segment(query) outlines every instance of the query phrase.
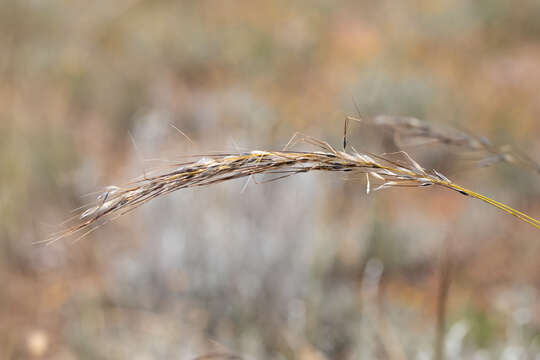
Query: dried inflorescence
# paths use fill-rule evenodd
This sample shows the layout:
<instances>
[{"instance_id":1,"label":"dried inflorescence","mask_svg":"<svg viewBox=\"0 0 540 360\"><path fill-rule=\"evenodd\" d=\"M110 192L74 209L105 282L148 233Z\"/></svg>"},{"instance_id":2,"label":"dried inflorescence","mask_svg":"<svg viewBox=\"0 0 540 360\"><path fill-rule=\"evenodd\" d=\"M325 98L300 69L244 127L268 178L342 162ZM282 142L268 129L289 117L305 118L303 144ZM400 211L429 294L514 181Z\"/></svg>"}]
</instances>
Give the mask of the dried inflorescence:
<instances>
[{"instance_id":1,"label":"dried inflorescence","mask_svg":"<svg viewBox=\"0 0 540 360\"><path fill-rule=\"evenodd\" d=\"M488 166L500 163L506 163L531 170L540 174L540 165L528 156L511 145L497 146L485 137L475 135L465 130L461 130L449 127L437 127L425 121L412 117L380 115L366 121L377 126L383 126L392 129L396 145L402 148L406 148L410 146L426 145L436 143L449 146L460 152L465 152L477 158L477 166Z\"/></svg>"},{"instance_id":2,"label":"dried inflorescence","mask_svg":"<svg viewBox=\"0 0 540 360\"><path fill-rule=\"evenodd\" d=\"M540 229L540 222L525 214L484 196L457 185L436 170L427 171L405 153L401 152L403 160L391 160L385 157L367 153L360 153L353 148L353 152L337 151L327 143L304 135L296 134L283 151L254 151L234 154L230 153L201 156L198 160L176 164L173 169L156 175L150 176L122 187L114 186L107 187L104 192L97 197L96 203L81 213L75 225L45 241L49 243L83 231L81 238L97 227L100 220L110 221L131 211L150 200L181 189L205 186L230 180L262 174L276 175L270 181L297 174L318 171L357 173L365 174L368 194L375 185L374 191L390 187L412 187L441 186L484 201ZM286 150L297 142L303 142L317 147L318 151L306 152Z\"/></svg>"}]
</instances>

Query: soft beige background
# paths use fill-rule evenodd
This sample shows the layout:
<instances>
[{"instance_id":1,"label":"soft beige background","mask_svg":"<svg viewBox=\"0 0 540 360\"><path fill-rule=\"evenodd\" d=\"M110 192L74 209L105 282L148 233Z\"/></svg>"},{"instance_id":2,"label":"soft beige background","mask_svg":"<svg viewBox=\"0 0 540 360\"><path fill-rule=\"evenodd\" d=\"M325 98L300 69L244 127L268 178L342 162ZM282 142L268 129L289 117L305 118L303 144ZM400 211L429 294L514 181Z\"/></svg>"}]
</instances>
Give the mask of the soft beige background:
<instances>
[{"instance_id":1,"label":"soft beige background","mask_svg":"<svg viewBox=\"0 0 540 360\"><path fill-rule=\"evenodd\" d=\"M182 155L217 150L280 149L297 130L340 145L345 114L354 114L354 100L365 115L394 114L416 116L434 123L465 127L500 144L513 143L540 161L540 4L536 1L261 1L68 1L8 0L0 2L0 276L0 359L188 359L211 352L236 353L248 359L310 359L433 358L440 255L448 246L453 267L447 313L447 359L512 359L540 357L540 236L537 230L482 203L439 189L405 190L393 189L366 196L363 182L345 181L337 174L307 174L264 185L251 184L242 192L243 180L180 193L152 202L72 245L69 239L47 247L32 247L31 242L47 238L74 209L89 201L106 185L128 181L154 165L144 159L177 159ZM453 175L455 181L540 218L539 175L502 165ZM351 130L350 142L358 149L380 151L379 133L362 125ZM169 123L188 134L197 143L191 146ZM435 158L434 165L441 169L451 166Z\"/></svg>"}]
</instances>

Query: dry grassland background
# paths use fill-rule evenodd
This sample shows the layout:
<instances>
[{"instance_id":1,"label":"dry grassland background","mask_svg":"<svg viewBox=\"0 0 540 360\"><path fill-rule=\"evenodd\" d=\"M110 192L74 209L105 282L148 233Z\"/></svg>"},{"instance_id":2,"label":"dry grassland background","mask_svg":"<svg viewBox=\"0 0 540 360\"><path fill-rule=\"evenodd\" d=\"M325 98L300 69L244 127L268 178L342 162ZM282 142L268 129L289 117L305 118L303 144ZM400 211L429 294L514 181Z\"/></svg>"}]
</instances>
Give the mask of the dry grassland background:
<instances>
[{"instance_id":1,"label":"dry grassland background","mask_svg":"<svg viewBox=\"0 0 540 360\"><path fill-rule=\"evenodd\" d=\"M439 284L445 258L451 265L451 285L446 304L446 359L540 359L540 231L489 206L444 189L389 189L366 196L363 181L345 180L340 174L303 174L263 185L237 180L194 190L188 189L151 202L136 211L101 228L75 244L68 239L47 247L31 246L57 230L70 211L92 200L106 185L126 183L157 164L146 159L180 160L182 155L211 151L280 150L297 130L341 147L344 116L356 114L355 101L363 116L386 114L415 116L432 124L466 128L501 145L512 143L540 162L540 3L536 1L326 1L168 1L120 0L116 1L6 0L0 2L0 269L0 359L191 359L203 354L236 354L246 359L433 359L440 302ZM413 148L410 153L424 166L438 169L460 184L504 202L536 218L540 217L540 175L507 164L457 171L471 162L440 146ZM389 132L362 124L352 124L348 140L355 148L375 152L391 151L393 146ZM192 145L170 123L190 136Z\"/></svg>"}]
</instances>

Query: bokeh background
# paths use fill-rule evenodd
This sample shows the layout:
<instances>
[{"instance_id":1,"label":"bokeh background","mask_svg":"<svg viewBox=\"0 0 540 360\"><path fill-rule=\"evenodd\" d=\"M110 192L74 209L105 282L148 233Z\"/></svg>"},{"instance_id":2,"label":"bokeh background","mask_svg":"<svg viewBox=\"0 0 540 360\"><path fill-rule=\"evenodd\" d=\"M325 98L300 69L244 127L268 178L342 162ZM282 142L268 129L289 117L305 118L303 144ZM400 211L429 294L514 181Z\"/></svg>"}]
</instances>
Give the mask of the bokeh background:
<instances>
[{"instance_id":1,"label":"bokeh background","mask_svg":"<svg viewBox=\"0 0 540 360\"><path fill-rule=\"evenodd\" d=\"M363 115L398 114L466 128L499 144L513 143L540 161L540 2L532 0L519 1L422 0L412 1L167 1L123 0L112 1L6 0L0 2L0 273L0 359L191 359L204 354L236 354L246 359L437 359L435 342L445 333L443 352L448 359L540 359L540 236L537 230L478 201L441 189L392 189L366 195L362 181L344 181L340 174L306 174L263 185L249 184L243 192L243 180L178 193L154 201L76 242L69 238L47 247L31 245L58 230L74 209L90 201L107 185L125 183L157 164L149 159L177 160L180 156L218 150L280 149L297 130L340 146L345 114L355 114L355 101ZM539 175L506 165L453 174L454 181L540 218ZM355 123L348 139L359 150L384 151L384 133ZM449 169L448 160L428 158L439 169ZM194 141L193 145L169 124L178 127Z\"/></svg>"}]
</instances>

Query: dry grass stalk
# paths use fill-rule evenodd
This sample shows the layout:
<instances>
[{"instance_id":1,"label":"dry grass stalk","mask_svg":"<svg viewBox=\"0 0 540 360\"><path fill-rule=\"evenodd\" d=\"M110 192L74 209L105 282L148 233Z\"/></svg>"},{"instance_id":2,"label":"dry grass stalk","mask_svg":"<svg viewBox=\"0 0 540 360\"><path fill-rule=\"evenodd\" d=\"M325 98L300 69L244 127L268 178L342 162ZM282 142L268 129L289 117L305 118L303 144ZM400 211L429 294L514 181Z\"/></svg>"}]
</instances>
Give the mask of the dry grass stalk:
<instances>
[{"instance_id":1,"label":"dry grass stalk","mask_svg":"<svg viewBox=\"0 0 540 360\"><path fill-rule=\"evenodd\" d=\"M133 182L123 187L109 186L106 191L97 197L97 201L78 216L76 224L42 242L49 243L82 232L81 238L98 227L100 220L110 221L131 211L151 200L181 189L206 186L230 180L262 174L273 174L277 176L272 181L297 174L318 171L360 173L366 176L367 193L390 187L415 187L440 186L483 201L502 210L535 227L540 229L540 221L508 206L460 186L454 183L436 170L428 171L402 151L404 161L397 161L369 153L359 153L353 147L353 152L337 151L327 143L305 135L296 134L282 151L255 151L240 153L217 154L202 156L197 160L176 164L174 169ZM287 149L299 142L311 144L320 150L311 152L291 151Z\"/></svg>"},{"instance_id":2,"label":"dry grass stalk","mask_svg":"<svg viewBox=\"0 0 540 360\"><path fill-rule=\"evenodd\" d=\"M540 165L527 155L510 145L497 146L484 137L475 135L465 130L460 130L448 127L447 128L437 127L419 119L411 117L380 115L368 121L377 126L385 126L391 128L394 133L394 140L399 147L404 148L411 146L434 144L441 144L453 147L458 150L462 151L466 151L472 155L478 157L478 166L490 166L501 162L528 169L540 174Z\"/></svg>"},{"instance_id":3,"label":"dry grass stalk","mask_svg":"<svg viewBox=\"0 0 540 360\"><path fill-rule=\"evenodd\" d=\"M439 280L437 296L435 340L434 349L434 360L445 360L445 343L447 319L447 311L452 275L452 260L450 250L450 238L447 236L444 241L444 245L442 249L439 270Z\"/></svg>"}]
</instances>

